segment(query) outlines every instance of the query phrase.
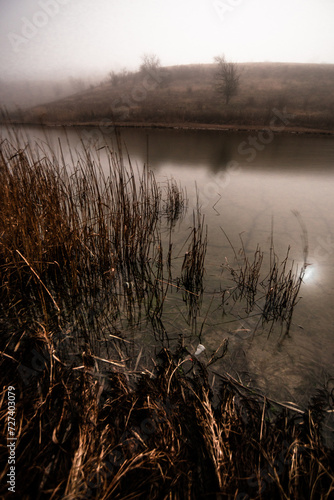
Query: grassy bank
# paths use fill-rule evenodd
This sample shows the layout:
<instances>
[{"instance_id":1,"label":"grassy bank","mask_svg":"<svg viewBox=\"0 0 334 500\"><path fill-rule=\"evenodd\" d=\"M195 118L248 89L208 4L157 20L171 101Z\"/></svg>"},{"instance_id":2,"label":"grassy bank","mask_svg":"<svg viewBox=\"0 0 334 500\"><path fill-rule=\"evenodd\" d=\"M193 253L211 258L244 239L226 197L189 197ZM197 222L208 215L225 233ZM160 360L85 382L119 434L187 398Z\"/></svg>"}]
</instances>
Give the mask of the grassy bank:
<instances>
[{"instance_id":1,"label":"grassy bank","mask_svg":"<svg viewBox=\"0 0 334 500\"><path fill-rule=\"evenodd\" d=\"M227 106L214 90L214 77L216 69L214 65L195 65L161 68L150 74L143 72L124 74L111 81L106 81L91 89L51 103L26 110L21 114L13 114L13 118L28 123L77 124L83 123L99 125L107 123L168 126L215 127L257 128L269 126L275 109L286 110L290 116L286 130L307 130L334 131L334 102L332 96L332 90L334 78L334 66L317 64L257 63L238 64L241 75L239 93Z\"/></svg>"},{"instance_id":2,"label":"grassy bank","mask_svg":"<svg viewBox=\"0 0 334 500\"><path fill-rule=\"evenodd\" d=\"M199 209L195 210L184 245L186 251L182 260L174 256L173 229L186 210L186 193L171 179L161 186L147 167L136 171L120 146L120 138L117 134L114 150L103 149L110 168L103 171L98 152L84 147L79 154L63 152L59 161L47 145L15 144L15 138L1 141L0 162L0 262L1 278L0 301L2 384L1 423L3 437L8 433L8 388L13 386L16 399L16 493L18 498L114 499L287 498L330 498L334 491L333 451L322 442L322 424L334 396L324 390L312 399L307 409L296 409L269 399L215 368L215 363L226 354L228 342L224 340L205 362L200 343L197 350L191 348L190 334L196 332L196 319L204 293L203 282L207 235L204 219ZM302 278L286 265L280 266L273 254L268 290L262 292L264 320L289 323ZM252 308L259 281L261 255L258 251L251 262L244 255L236 269L228 268L233 277L235 301L246 300L247 307ZM185 328L171 334L163 313L177 296ZM6 481L8 466L1 472L1 495L10 498ZM2 442L0 450L3 463L8 463L8 443Z\"/></svg>"}]
</instances>

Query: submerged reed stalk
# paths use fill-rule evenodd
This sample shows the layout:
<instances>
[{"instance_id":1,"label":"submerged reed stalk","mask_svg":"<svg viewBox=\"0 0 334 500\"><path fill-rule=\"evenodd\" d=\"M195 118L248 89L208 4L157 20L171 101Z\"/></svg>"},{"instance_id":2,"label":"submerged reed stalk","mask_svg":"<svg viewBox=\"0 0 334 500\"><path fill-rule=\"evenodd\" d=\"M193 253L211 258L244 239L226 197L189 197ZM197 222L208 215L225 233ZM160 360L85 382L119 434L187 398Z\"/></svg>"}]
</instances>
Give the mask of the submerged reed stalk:
<instances>
[{"instance_id":1,"label":"submerged reed stalk","mask_svg":"<svg viewBox=\"0 0 334 500\"><path fill-rule=\"evenodd\" d=\"M174 179L168 179L165 187L166 191L166 200L164 208L165 213L171 227L174 227L177 221L183 216L186 209L186 193L179 187Z\"/></svg>"},{"instance_id":2,"label":"submerged reed stalk","mask_svg":"<svg viewBox=\"0 0 334 500\"><path fill-rule=\"evenodd\" d=\"M304 266L298 273L298 269L294 272L294 262L288 270L287 265L290 248L288 248L286 257L280 265L278 263L278 258L271 249L271 266L269 276L263 284L266 288L265 301L262 312L262 317L264 322L273 324L278 321L286 324L285 335L289 333L294 308L298 301L298 296L305 272Z\"/></svg>"},{"instance_id":3,"label":"submerged reed stalk","mask_svg":"<svg viewBox=\"0 0 334 500\"><path fill-rule=\"evenodd\" d=\"M203 289L204 264L207 247L207 227L204 226L204 216L201 215L198 206L197 210L193 212L193 226L190 234L187 240L189 244L187 252L185 253L181 270L181 275L178 284L183 290L183 299L188 309L188 320L192 325L192 332L196 326L196 321L197 315L201 306L204 288Z\"/></svg>"},{"instance_id":4,"label":"submerged reed stalk","mask_svg":"<svg viewBox=\"0 0 334 500\"><path fill-rule=\"evenodd\" d=\"M222 303L223 308L231 297L234 302L245 300L246 304L245 309L246 313L250 314L254 309L261 318L263 325L270 324L269 335L274 325L278 323L285 327L284 335L288 335L290 329L294 309L298 301L299 294L305 272L306 266L307 249L304 248L304 263L299 272L292 261L289 268L289 259L290 247L288 248L287 253L283 261L279 264L279 259L275 252L272 238L272 242L269 255L269 270L264 277L263 262L264 254L258 246L254 254L253 261L250 261L246 253L243 243L240 251L241 259L237 259L237 267L232 267L227 261L224 266L229 272L235 284L235 287L224 288L222 291ZM234 253L237 258L235 250Z\"/></svg>"}]
</instances>

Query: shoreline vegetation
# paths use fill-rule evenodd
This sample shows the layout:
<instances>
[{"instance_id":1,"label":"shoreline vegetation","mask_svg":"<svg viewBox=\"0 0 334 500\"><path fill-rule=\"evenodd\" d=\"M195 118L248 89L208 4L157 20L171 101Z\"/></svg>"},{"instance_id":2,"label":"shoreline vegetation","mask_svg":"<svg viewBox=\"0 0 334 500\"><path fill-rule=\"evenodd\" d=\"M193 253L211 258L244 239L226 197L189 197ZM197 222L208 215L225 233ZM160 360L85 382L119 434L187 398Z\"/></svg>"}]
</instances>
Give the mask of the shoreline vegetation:
<instances>
[{"instance_id":1,"label":"shoreline vegetation","mask_svg":"<svg viewBox=\"0 0 334 500\"><path fill-rule=\"evenodd\" d=\"M203 326L196 325L204 294L203 279L208 236L203 215L197 206L192 215L192 223L184 244L186 250L183 260L174 255L173 229L186 212L186 195L173 178L160 186L149 169L136 170L123 160L120 137L116 136L118 154L106 147L110 170L103 172L97 151L87 146L77 158L73 150L70 167L62 154L59 161L46 143L20 145L7 139L1 141L0 160L0 260L1 278L0 297L2 402L6 400L7 388L14 387L16 396L15 465L10 474L21 499L135 499L166 500L331 499L334 492L334 448L322 437L326 419L333 411L333 392L327 386L310 397L308 407L301 409L292 404L274 401L219 369L219 362L228 352L228 339L220 338L214 351L207 354L201 339ZM260 277L264 254L257 248L252 262L244 255L226 270L233 278L228 287L220 291L224 319L227 294L232 304L244 300L249 311L258 307L258 288L262 296L262 322L289 327L302 282L303 269L297 274L287 263L288 256L280 263L275 254L271 254L272 267L268 278ZM167 309L175 308L184 325L173 326ZM1 472L1 495L8 496L6 466ZM0 419L3 436L8 434L7 412L2 410ZM6 444L0 444L1 463L8 463L8 450Z\"/></svg>"},{"instance_id":2,"label":"shoreline vegetation","mask_svg":"<svg viewBox=\"0 0 334 500\"><path fill-rule=\"evenodd\" d=\"M240 74L238 93L226 104L215 89L216 65L212 64L159 67L133 72L123 71L119 74L111 73L105 81L67 97L26 109L10 111L9 118L12 123L57 126L77 126L106 128L115 126L124 127L178 128L183 129L202 130L266 131L269 127L274 133L286 133L334 135L334 100L332 94L334 75L334 65L318 64L256 63L240 64L235 64ZM287 119L273 130L270 123L277 112L285 114Z\"/></svg>"},{"instance_id":3,"label":"shoreline vegetation","mask_svg":"<svg viewBox=\"0 0 334 500\"><path fill-rule=\"evenodd\" d=\"M104 132L110 129L111 131L115 128L127 128L156 129L165 129L199 131L203 130L208 131L237 132L267 132L269 128L264 126L236 125L210 124L203 123L199 124L195 123L164 123L152 122L148 123L134 122L111 122L107 124L99 122L75 122L63 124L55 122L28 122L21 120L6 120L1 123L8 125L14 125L34 126L39 125L52 128L89 128L94 127L98 129L102 128ZM291 127L284 127L284 130L278 131L273 131L274 134L287 134L325 136L334 136L334 130L319 129L313 128Z\"/></svg>"}]
</instances>

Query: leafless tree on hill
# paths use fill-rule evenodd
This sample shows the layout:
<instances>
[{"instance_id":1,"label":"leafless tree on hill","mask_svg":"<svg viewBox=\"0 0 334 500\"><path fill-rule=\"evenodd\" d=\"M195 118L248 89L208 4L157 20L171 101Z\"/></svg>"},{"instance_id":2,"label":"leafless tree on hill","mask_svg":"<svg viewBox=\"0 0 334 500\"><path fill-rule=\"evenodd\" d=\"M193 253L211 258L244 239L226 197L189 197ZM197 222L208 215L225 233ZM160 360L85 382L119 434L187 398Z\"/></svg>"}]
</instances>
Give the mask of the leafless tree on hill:
<instances>
[{"instance_id":1,"label":"leafless tree on hill","mask_svg":"<svg viewBox=\"0 0 334 500\"><path fill-rule=\"evenodd\" d=\"M214 59L217 65L217 71L215 74L215 85L216 91L225 99L225 104L229 104L231 98L237 95L239 87L240 73L236 63L227 61L224 54L216 57Z\"/></svg>"},{"instance_id":2,"label":"leafless tree on hill","mask_svg":"<svg viewBox=\"0 0 334 500\"><path fill-rule=\"evenodd\" d=\"M141 59L142 60L142 64L140 66L140 71L145 72L146 72L159 69L161 66L160 59L154 54L144 54Z\"/></svg>"}]
</instances>

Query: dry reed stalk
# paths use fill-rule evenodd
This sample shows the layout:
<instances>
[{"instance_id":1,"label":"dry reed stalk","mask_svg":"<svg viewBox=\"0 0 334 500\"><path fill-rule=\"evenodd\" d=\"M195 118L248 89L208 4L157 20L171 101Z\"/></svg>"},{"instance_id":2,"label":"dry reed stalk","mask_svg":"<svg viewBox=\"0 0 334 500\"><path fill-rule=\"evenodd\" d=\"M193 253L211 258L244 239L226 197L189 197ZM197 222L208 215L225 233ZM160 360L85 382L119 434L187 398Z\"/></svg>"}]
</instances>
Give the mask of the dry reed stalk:
<instances>
[{"instance_id":1,"label":"dry reed stalk","mask_svg":"<svg viewBox=\"0 0 334 500\"><path fill-rule=\"evenodd\" d=\"M261 317L263 325L270 324L268 336L269 336L275 324L280 322L283 332L283 327L285 327L284 335L288 335L290 329L294 309L298 302L299 294L306 268L305 251L307 254L307 246L303 248L304 256L304 264L299 271L295 268L294 261L288 268L290 246L284 259L280 264L278 258L274 250L273 233L271 239L269 271L265 277L261 276L264 255L258 245L254 255L253 262L249 261L242 241L241 249L239 253L242 257L241 264L234 249L232 249L237 260L237 269L233 268L227 261L223 268L227 268L232 278L235 283L234 287L224 288L222 291L222 303L224 314L227 302L231 297L234 302L246 300L245 312L249 315L255 308Z\"/></svg>"},{"instance_id":2,"label":"dry reed stalk","mask_svg":"<svg viewBox=\"0 0 334 500\"><path fill-rule=\"evenodd\" d=\"M210 455L214 468L220 490L228 484L228 479L227 466L229 459L229 451L224 443L223 432L214 415L208 392L203 389L203 394L199 401L203 411L198 413L199 424L201 426L207 449Z\"/></svg>"},{"instance_id":3,"label":"dry reed stalk","mask_svg":"<svg viewBox=\"0 0 334 500\"><path fill-rule=\"evenodd\" d=\"M165 336L161 321L162 308L168 289L159 286L158 280L165 281L163 274L164 259L162 253L160 216L163 210L163 204L183 203L183 195L173 182L167 195L171 200L162 201L162 192L151 171L146 168L140 173L133 170L130 160L127 167L122 157L108 151L109 172L104 173L98 160L85 145L75 161L71 152L73 172L68 171L61 148L61 163L44 148L39 148L40 156L30 145L23 149L17 149L7 141L3 141L1 151L1 187L3 215L1 227L3 260L7 277L3 281L8 284L2 289L3 297L8 297L6 310L14 312L13 304L26 303L25 309L38 321L49 322L55 321L48 308L44 293L51 298L60 316L61 329L73 317L72 323L73 339L75 343L97 341L97 331L110 331L108 324L113 324L107 319L124 314L133 326L141 321L141 307L150 309L147 293L149 287L155 304L151 318L161 339ZM33 283L22 265L15 257L15 253L22 258L36 278L38 287ZM167 261L168 275L171 279L171 241ZM153 270L156 262L158 273ZM29 301L35 306L30 308ZM13 293L9 292L9 283Z\"/></svg>"},{"instance_id":4,"label":"dry reed stalk","mask_svg":"<svg viewBox=\"0 0 334 500\"><path fill-rule=\"evenodd\" d=\"M182 218L186 209L186 194L176 182L174 178L170 179L167 179L165 190L166 190L166 201L164 207L164 213L166 216L171 228L173 228L178 220Z\"/></svg>"}]
</instances>

